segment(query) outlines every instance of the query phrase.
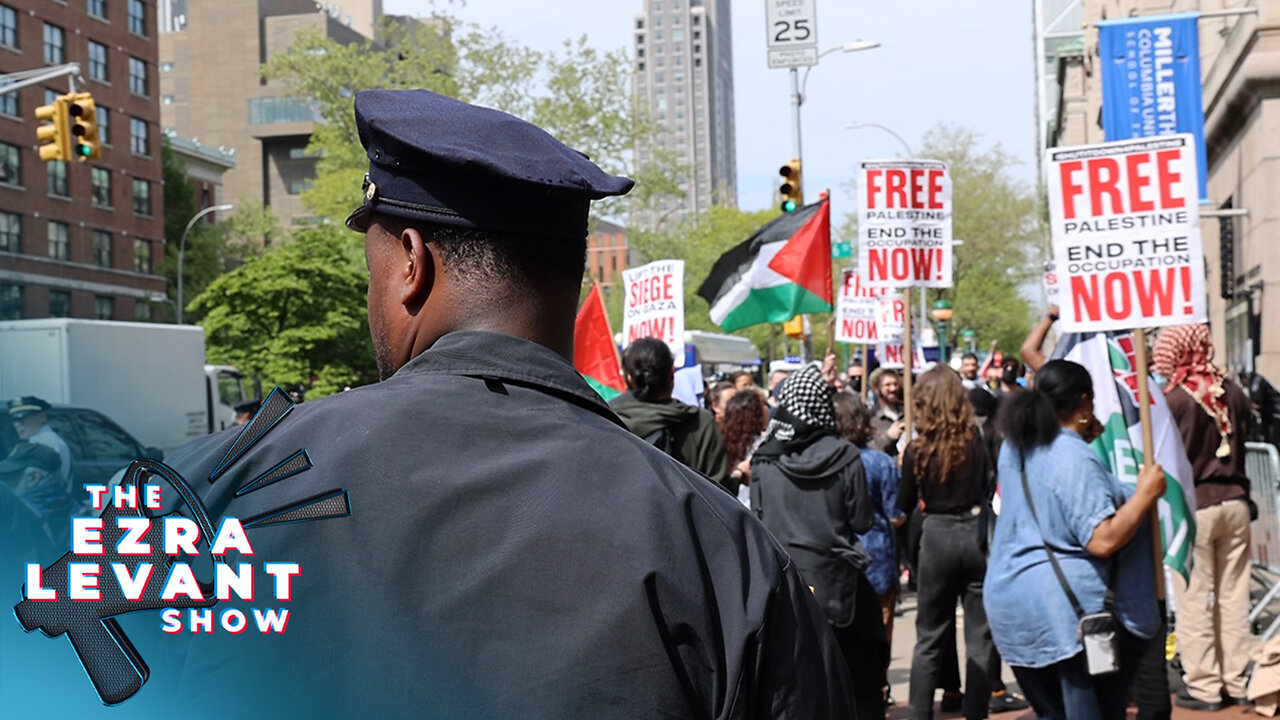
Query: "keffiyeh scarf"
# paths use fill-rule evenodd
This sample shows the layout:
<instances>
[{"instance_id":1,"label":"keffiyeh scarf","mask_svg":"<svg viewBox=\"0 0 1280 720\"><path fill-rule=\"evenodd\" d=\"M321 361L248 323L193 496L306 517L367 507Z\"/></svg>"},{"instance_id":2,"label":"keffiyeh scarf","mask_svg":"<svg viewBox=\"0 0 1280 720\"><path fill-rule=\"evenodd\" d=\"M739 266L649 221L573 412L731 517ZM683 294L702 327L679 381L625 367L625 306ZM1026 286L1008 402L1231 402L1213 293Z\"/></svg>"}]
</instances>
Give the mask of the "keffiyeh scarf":
<instances>
[{"instance_id":1,"label":"keffiyeh scarf","mask_svg":"<svg viewBox=\"0 0 1280 720\"><path fill-rule=\"evenodd\" d=\"M825 381L818 363L811 363L786 378L778 390L779 407L766 432L766 440L776 440L785 444L801 436L816 432L824 434L835 432L834 408L832 398L836 390Z\"/></svg>"},{"instance_id":2,"label":"keffiyeh scarf","mask_svg":"<svg viewBox=\"0 0 1280 720\"><path fill-rule=\"evenodd\" d=\"M1175 387L1182 387L1215 422L1221 437L1221 443L1215 455L1221 459L1230 456L1230 436L1233 430L1227 406L1223 400L1225 374L1211 362L1214 355L1208 325L1199 324L1168 327L1161 332L1153 348L1153 368L1168 380L1164 390L1166 395Z\"/></svg>"}]
</instances>

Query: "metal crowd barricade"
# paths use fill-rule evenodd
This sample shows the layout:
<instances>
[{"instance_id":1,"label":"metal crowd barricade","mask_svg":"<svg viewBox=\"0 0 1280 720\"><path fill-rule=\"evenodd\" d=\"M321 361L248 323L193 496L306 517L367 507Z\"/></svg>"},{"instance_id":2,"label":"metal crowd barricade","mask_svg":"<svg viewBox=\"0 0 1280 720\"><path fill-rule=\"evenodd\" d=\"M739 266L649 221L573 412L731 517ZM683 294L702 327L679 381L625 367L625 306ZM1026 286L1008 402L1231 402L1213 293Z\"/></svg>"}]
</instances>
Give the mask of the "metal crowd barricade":
<instances>
[{"instance_id":1,"label":"metal crowd barricade","mask_svg":"<svg viewBox=\"0 0 1280 720\"><path fill-rule=\"evenodd\" d=\"M1252 535L1253 581L1265 588L1265 592L1252 608L1249 617L1250 627L1255 627L1270 605L1280 596L1280 479L1280 454L1275 446L1268 443L1248 442L1246 446L1246 474L1252 485L1252 495L1259 508L1258 519L1252 523L1251 531ZM1265 644L1280 628L1280 613L1277 613L1258 641Z\"/></svg>"}]
</instances>

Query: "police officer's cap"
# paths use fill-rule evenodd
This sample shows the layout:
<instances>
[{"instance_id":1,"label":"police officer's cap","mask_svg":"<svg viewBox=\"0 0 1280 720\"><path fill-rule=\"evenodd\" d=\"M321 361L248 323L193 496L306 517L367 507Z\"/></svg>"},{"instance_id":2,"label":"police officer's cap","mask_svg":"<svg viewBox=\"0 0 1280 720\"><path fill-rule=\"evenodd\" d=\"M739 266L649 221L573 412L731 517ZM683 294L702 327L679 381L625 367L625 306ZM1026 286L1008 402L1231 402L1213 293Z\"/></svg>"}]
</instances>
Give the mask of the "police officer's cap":
<instances>
[{"instance_id":1,"label":"police officer's cap","mask_svg":"<svg viewBox=\"0 0 1280 720\"><path fill-rule=\"evenodd\" d=\"M31 414L39 412L43 412L49 409L50 404L41 398L33 396L22 396L11 399L8 403L8 412L12 420L19 420Z\"/></svg>"},{"instance_id":2,"label":"police officer's cap","mask_svg":"<svg viewBox=\"0 0 1280 720\"><path fill-rule=\"evenodd\" d=\"M261 408L261 400L247 400L235 404L233 408L236 414L255 413Z\"/></svg>"},{"instance_id":3,"label":"police officer's cap","mask_svg":"<svg viewBox=\"0 0 1280 720\"><path fill-rule=\"evenodd\" d=\"M586 238L589 201L627 193L635 183L630 179L608 175L583 154L564 145L539 127L506 113L471 105L424 90L369 90L356 94L355 113L359 135L371 163L365 182L365 202L346 219L349 229L366 232L373 213L429 224L482 229L528 236L577 239Z\"/></svg>"}]
</instances>

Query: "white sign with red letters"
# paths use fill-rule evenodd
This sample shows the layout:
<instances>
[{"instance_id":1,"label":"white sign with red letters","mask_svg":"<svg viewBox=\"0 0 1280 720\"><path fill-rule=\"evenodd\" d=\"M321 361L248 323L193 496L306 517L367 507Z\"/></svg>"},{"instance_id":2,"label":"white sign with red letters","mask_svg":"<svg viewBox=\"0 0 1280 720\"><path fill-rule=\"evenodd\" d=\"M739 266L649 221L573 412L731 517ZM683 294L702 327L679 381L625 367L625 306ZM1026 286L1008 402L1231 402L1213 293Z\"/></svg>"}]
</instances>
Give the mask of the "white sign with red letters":
<instances>
[{"instance_id":1,"label":"white sign with red letters","mask_svg":"<svg viewBox=\"0 0 1280 720\"><path fill-rule=\"evenodd\" d=\"M861 162L858 193L858 264L867 284L877 287L921 287L947 288L952 286L952 185L947 164L932 160L874 160Z\"/></svg>"},{"instance_id":2,"label":"white sign with red letters","mask_svg":"<svg viewBox=\"0 0 1280 720\"><path fill-rule=\"evenodd\" d=\"M1182 134L1066 148L1049 148L1045 153L1055 267L1060 287L1060 316L1065 332L1089 332L1206 322L1205 268L1199 228L1197 163L1194 135Z\"/></svg>"}]
</instances>

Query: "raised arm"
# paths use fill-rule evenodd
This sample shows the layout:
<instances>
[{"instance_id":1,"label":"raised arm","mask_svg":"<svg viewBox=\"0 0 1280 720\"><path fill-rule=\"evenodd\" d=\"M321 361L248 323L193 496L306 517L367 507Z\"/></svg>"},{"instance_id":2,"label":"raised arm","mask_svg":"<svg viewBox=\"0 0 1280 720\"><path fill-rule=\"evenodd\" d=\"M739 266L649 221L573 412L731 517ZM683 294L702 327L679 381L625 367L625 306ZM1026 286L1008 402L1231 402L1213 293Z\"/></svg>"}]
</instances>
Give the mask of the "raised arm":
<instances>
[{"instance_id":1,"label":"raised arm","mask_svg":"<svg viewBox=\"0 0 1280 720\"><path fill-rule=\"evenodd\" d=\"M1025 364L1034 371L1038 371L1042 365L1046 362L1046 358L1041 349L1049 330L1058 319L1059 307L1055 305L1050 305L1045 316L1041 318L1037 324L1032 330L1020 348L1020 354Z\"/></svg>"}]
</instances>

